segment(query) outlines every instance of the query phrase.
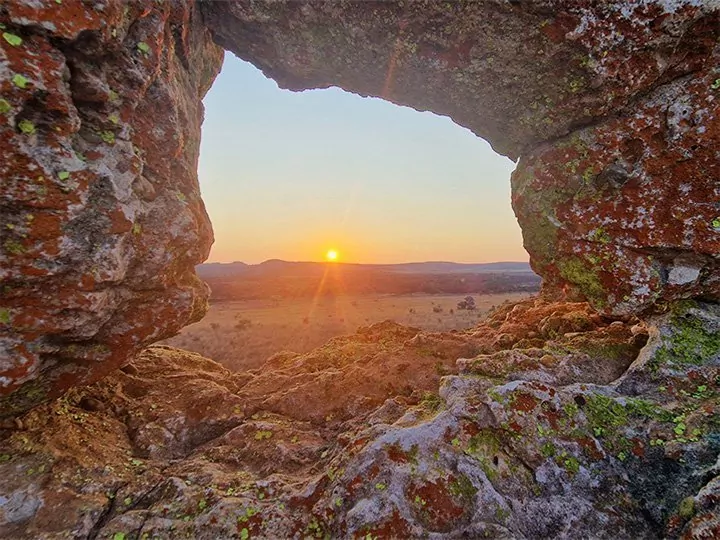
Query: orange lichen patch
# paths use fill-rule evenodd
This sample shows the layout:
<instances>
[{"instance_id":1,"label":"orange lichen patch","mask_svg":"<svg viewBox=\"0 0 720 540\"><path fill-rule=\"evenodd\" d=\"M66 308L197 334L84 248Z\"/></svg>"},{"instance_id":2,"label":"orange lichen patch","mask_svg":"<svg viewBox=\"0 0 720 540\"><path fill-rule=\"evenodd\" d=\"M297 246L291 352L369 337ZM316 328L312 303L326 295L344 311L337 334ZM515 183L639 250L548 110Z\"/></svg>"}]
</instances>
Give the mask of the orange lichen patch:
<instances>
[{"instance_id":1,"label":"orange lichen patch","mask_svg":"<svg viewBox=\"0 0 720 540\"><path fill-rule=\"evenodd\" d=\"M599 447L595 439L587 436L582 437L573 440L579 444L582 449L584 454L590 459L594 461L599 461L604 459L605 455Z\"/></svg>"},{"instance_id":2,"label":"orange lichen patch","mask_svg":"<svg viewBox=\"0 0 720 540\"><path fill-rule=\"evenodd\" d=\"M118 208L107 214L110 221L110 226L108 230L108 234L119 234L126 233L132 230L133 224L125 215L125 214L122 210Z\"/></svg>"},{"instance_id":3,"label":"orange lichen patch","mask_svg":"<svg viewBox=\"0 0 720 540\"><path fill-rule=\"evenodd\" d=\"M393 444L386 447L386 451L390 460L397 463L406 463L410 461L408 454L401 448L399 444Z\"/></svg>"},{"instance_id":4,"label":"orange lichen patch","mask_svg":"<svg viewBox=\"0 0 720 540\"><path fill-rule=\"evenodd\" d=\"M261 514L255 513L248 517L246 512L246 515L240 514L237 520L236 528L239 538L245 537L249 538L263 534L263 524L264 520Z\"/></svg>"},{"instance_id":5,"label":"orange lichen patch","mask_svg":"<svg viewBox=\"0 0 720 540\"><path fill-rule=\"evenodd\" d=\"M33 239L39 240L56 238L62 235L63 231L62 230L63 219L59 214L44 211L33 214L30 224L30 234Z\"/></svg>"},{"instance_id":6,"label":"orange lichen patch","mask_svg":"<svg viewBox=\"0 0 720 540\"><path fill-rule=\"evenodd\" d=\"M376 525L364 527L354 534L354 539L363 540L369 537L376 538L412 538L411 529L405 518L404 520L396 508L390 517L390 518Z\"/></svg>"},{"instance_id":7,"label":"orange lichen patch","mask_svg":"<svg viewBox=\"0 0 720 540\"><path fill-rule=\"evenodd\" d=\"M109 22L106 32L110 30L109 26L114 22L122 21L122 2L112 2L103 10L89 10L81 2L56 2L28 3L14 2L8 6L8 14L11 19L18 20L34 20L38 25L51 24L56 33L66 39L74 39L82 30L93 30L102 28Z\"/></svg>"},{"instance_id":8,"label":"orange lichen patch","mask_svg":"<svg viewBox=\"0 0 720 540\"><path fill-rule=\"evenodd\" d=\"M508 425L510 429L516 433L522 433L523 429L521 425L516 421L511 421Z\"/></svg>"},{"instance_id":9,"label":"orange lichen patch","mask_svg":"<svg viewBox=\"0 0 720 540\"><path fill-rule=\"evenodd\" d=\"M442 480L411 485L406 491L406 499L412 503L413 511L419 521L430 530L436 532L444 532L449 530L465 515L466 510L462 503L455 498L447 486L457 480L453 475L447 478L447 484Z\"/></svg>"},{"instance_id":10,"label":"orange lichen patch","mask_svg":"<svg viewBox=\"0 0 720 540\"><path fill-rule=\"evenodd\" d=\"M559 430L561 426L560 425L560 421L562 416L559 412L548 410L543 409L543 413L542 414L548 421L553 430Z\"/></svg>"},{"instance_id":11,"label":"orange lichen patch","mask_svg":"<svg viewBox=\"0 0 720 540\"><path fill-rule=\"evenodd\" d=\"M476 423L472 422L464 422L462 426L463 430L467 435L471 437L477 435L481 430Z\"/></svg>"},{"instance_id":12,"label":"orange lichen patch","mask_svg":"<svg viewBox=\"0 0 720 540\"><path fill-rule=\"evenodd\" d=\"M576 26L576 22L575 18L565 13L561 13L552 21L542 25L539 31L554 43L561 43L565 38L566 34Z\"/></svg>"},{"instance_id":13,"label":"orange lichen patch","mask_svg":"<svg viewBox=\"0 0 720 540\"><path fill-rule=\"evenodd\" d=\"M22 356L24 363L15 366L7 370L0 371L0 377L9 380L22 380L36 368L36 361L33 361L27 352ZM8 386L0 386L0 395L8 395L14 391L20 384L15 384Z\"/></svg>"},{"instance_id":14,"label":"orange lichen patch","mask_svg":"<svg viewBox=\"0 0 720 540\"><path fill-rule=\"evenodd\" d=\"M365 446L369 440L369 439L365 437L362 437L358 438L352 442L352 447L355 451L359 450Z\"/></svg>"},{"instance_id":15,"label":"orange lichen patch","mask_svg":"<svg viewBox=\"0 0 720 540\"><path fill-rule=\"evenodd\" d=\"M539 402L535 397L529 394L522 392L518 392L513 394L513 398L511 402L511 408L517 411L529 412L535 409Z\"/></svg>"},{"instance_id":16,"label":"orange lichen patch","mask_svg":"<svg viewBox=\"0 0 720 540\"><path fill-rule=\"evenodd\" d=\"M356 493L359 488L364 484L364 480L362 476L356 476L346 485L346 489L349 495L349 496L353 497Z\"/></svg>"},{"instance_id":17,"label":"orange lichen patch","mask_svg":"<svg viewBox=\"0 0 720 540\"><path fill-rule=\"evenodd\" d=\"M417 54L421 57L444 63L450 69L454 69L467 63L471 58L470 52L476 43L476 40L465 40L450 48L443 48L434 43L421 43L417 48Z\"/></svg>"},{"instance_id":18,"label":"orange lichen patch","mask_svg":"<svg viewBox=\"0 0 720 540\"><path fill-rule=\"evenodd\" d=\"M645 446L643 441L636 438L631 440L632 444L632 448L631 450L633 454L637 457L641 458L645 457Z\"/></svg>"}]
</instances>

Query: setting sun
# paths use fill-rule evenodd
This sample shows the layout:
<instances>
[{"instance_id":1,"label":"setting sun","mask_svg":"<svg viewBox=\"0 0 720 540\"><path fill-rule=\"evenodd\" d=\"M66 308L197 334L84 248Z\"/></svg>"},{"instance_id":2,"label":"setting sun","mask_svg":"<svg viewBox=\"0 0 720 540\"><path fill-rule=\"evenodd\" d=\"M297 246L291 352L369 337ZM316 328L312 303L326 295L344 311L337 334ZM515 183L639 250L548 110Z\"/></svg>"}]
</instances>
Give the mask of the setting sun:
<instances>
[{"instance_id":1,"label":"setting sun","mask_svg":"<svg viewBox=\"0 0 720 540\"><path fill-rule=\"evenodd\" d=\"M338 257L338 252L335 250L328 250L325 256L326 260L332 262L337 261Z\"/></svg>"}]
</instances>

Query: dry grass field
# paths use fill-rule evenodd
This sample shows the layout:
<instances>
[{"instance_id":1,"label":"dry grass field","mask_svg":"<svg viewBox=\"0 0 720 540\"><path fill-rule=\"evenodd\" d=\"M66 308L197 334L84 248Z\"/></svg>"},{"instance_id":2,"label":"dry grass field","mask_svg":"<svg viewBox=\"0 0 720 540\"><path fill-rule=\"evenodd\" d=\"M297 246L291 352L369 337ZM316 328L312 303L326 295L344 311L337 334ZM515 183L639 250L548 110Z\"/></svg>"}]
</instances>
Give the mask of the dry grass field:
<instances>
[{"instance_id":1,"label":"dry grass field","mask_svg":"<svg viewBox=\"0 0 720 540\"><path fill-rule=\"evenodd\" d=\"M185 328L175 337L168 339L163 343L196 352L220 362L230 369L240 371L259 367L267 358L280 351L306 352L321 345L332 337L354 333L358 327L388 320L430 331L444 331L465 329L473 326L494 306L528 297L527 293L473 295L477 307L475 311L458 310L456 306L465 296L454 294L432 295L423 294L401 295L373 295L326 297L317 299L251 300L214 303L203 320Z\"/></svg>"}]
</instances>

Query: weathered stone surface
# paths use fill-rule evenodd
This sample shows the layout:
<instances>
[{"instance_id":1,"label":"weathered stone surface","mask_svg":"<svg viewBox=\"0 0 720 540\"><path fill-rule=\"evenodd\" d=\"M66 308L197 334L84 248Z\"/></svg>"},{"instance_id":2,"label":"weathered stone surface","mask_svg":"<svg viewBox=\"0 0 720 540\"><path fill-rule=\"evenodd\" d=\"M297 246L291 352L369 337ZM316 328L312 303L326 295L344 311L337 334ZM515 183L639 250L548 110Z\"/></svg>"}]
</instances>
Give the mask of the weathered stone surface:
<instances>
[{"instance_id":1,"label":"weathered stone surface","mask_svg":"<svg viewBox=\"0 0 720 540\"><path fill-rule=\"evenodd\" d=\"M221 66L222 51L212 43L191 0L156 3L129 1L83 2L76 0L38 2L15 0L2 3L0 10L0 177L0 282L0 416L13 415L76 384L87 384L120 366L146 345L168 336L204 313L208 288L194 275L194 265L206 259L213 234L199 194L196 177L202 105L200 101Z\"/></svg>"},{"instance_id":2,"label":"weathered stone surface","mask_svg":"<svg viewBox=\"0 0 720 540\"><path fill-rule=\"evenodd\" d=\"M0 229L0 416L12 416L75 385L88 383L128 361L141 347L168 335L202 314L207 292L192 270L206 255L213 236L198 191L196 171L202 97L220 67L221 51L210 39L258 65L283 86L297 89L332 85L450 116L490 141L502 154L521 158L513 180L513 202L534 267L544 278L548 296L589 300L596 309L615 315L633 315L683 297L719 298L718 148L718 2L693 0L578 2L568 0L456 2L295 2L89 1L38 2L19 0L2 4L3 37L0 41L0 119L3 223Z\"/></svg>"},{"instance_id":3,"label":"weathered stone surface","mask_svg":"<svg viewBox=\"0 0 720 540\"><path fill-rule=\"evenodd\" d=\"M398 386L383 386L381 397L370 383L354 391L368 398L351 416L317 420L315 399L304 380L297 378L294 393L286 383L273 390L252 383L282 372L283 364L276 358L255 373L234 375L202 356L167 347L151 347L122 370L26 414L9 430L0 430L0 538L181 538L448 538L710 538L717 537L720 418L720 313L715 305L687 303L641 326L599 319L586 304L549 304L533 300L500 310L473 331L448 335L419 333L381 324L357 335L332 342L317 353L294 357L296 371L331 381L337 392L355 385L354 364L332 365L325 360L344 357L351 346L361 347L365 359L390 351L413 365L427 343L463 343L486 352L458 363L473 372L443 376L438 394L426 389L438 387L435 365L417 361L413 396ZM596 383L598 364L612 364L625 375ZM538 350L557 361L506 363L509 352L536 359ZM380 364L366 370L368 379L382 380L386 370ZM522 348L527 335L538 336L534 347ZM567 323L581 328L559 335ZM640 343L649 335L649 342L635 359ZM490 374L499 365L505 371Z\"/></svg>"},{"instance_id":4,"label":"weathered stone surface","mask_svg":"<svg viewBox=\"0 0 720 540\"><path fill-rule=\"evenodd\" d=\"M720 55L713 33L720 27L717 19L701 22L695 32L708 32L706 46L701 39L686 56L698 55L698 63L706 68L694 74L682 76L637 100L629 113L602 121L524 155L513 175L513 202L535 270L544 276L545 286L563 287L566 283L590 300L597 309L618 314L638 313L668 299L698 296L720 299L720 268L718 264L720 237L717 143L720 138Z\"/></svg>"}]
</instances>

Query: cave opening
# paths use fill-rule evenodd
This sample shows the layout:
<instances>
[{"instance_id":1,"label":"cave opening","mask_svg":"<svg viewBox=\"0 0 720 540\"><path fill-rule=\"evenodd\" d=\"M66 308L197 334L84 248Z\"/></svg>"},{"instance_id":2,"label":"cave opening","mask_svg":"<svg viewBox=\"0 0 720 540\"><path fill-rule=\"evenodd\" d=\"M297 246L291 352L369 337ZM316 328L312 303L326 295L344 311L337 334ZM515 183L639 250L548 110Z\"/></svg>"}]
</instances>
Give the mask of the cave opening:
<instances>
[{"instance_id":1,"label":"cave opening","mask_svg":"<svg viewBox=\"0 0 720 540\"><path fill-rule=\"evenodd\" d=\"M208 262L233 262L260 263L266 260L315 261L323 259L328 250L336 250L341 262L372 263L399 263L429 261L449 261L471 263L502 261L527 261L519 227L510 206L510 175L515 163L493 151L488 143L446 117L394 104L378 98L367 98L336 88L298 92L284 90L249 63L226 52L223 69L204 100L205 116L200 153L199 176L203 199L213 224L215 240Z\"/></svg>"},{"instance_id":2,"label":"cave opening","mask_svg":"<svg viewBox=\"0 0 720 540\"><path fill-rule=\"evenodd\" d=\"M504 267L486 271L471 265L506 262L525 267L527 260L517 222L510 206L510 174L516 164L495 152L486 141L446 117L331 87L297 92L282 89L253 65L226 52L223 68L204 100L205 112L198 173L202 195L214 230L215 241L207 262L196 269L212 290L210 311L202 320L187 327L166 343L206 355L239 372L254 368L279 351L307 352L335 336L355 333L358 328L387 319L433 331L460 330L473 326L488 307L507 299L522 298L539 280L529 272L517 273ZM415 276L391 276L371 265L400 265L412 263ZM456 310L456 304L467 295L476 295L478 310ZM449 261L467 266L443 267L427 261ZM394 294L392 302L382 296Z\"/></svg>"}]
</instances>

